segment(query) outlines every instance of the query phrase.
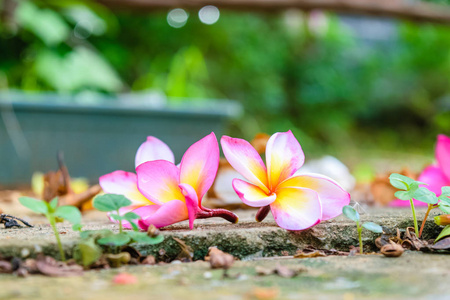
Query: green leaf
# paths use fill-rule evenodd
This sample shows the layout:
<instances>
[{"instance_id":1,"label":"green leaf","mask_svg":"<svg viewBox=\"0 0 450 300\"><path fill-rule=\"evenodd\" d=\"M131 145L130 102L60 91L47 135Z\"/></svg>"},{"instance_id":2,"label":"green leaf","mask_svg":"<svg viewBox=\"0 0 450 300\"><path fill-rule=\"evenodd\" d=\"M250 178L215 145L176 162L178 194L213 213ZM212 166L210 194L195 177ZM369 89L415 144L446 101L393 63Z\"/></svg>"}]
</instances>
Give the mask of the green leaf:
<instances>
[{"instance_id":1,"label":"green leaf","mask_svg":"<svg viewBox=\"0 0 450 300\"><path fill-rule=\"evenodd\" d=\"M383 230L381 226L375 223L371 222L367 222L362 225L365 229L366 229L371 231L375 233L383 233Z\"/></svg>"},{"instance_id":2,"label":"green leaf","mask_svg":"<svg viewBox=\"0 0 450 300\"><path fill-rule=\"evenodd\" d=\"M75 224L72 226L72 230L75 231L79 231L81 232L83 225L79 224Z\"/></svg>"},{"instance_id":3,"label":"green leaf","mask_svg":"<svg viewBox=\"0 0 450 300\"><path fill-rule=\"evenodd\" d=\"M93 201L93 205L96 209L100 211L107 212L116 211L123 207L129 206L133 203L123 195L111 194L105 194L103 195L99 195L95 197Z\"/></svg>"},{"instance_id":4,"label":"green leaf","mask_svg":"<svg viewBox=\"0 0 450 300\"><path fill-rule=\"evenodd\" d=\"M28 30L38 37L48 46L55 45L64 41L70 36L70 28L62 17L54 11L50 9L41 9L35 5L34 5L32 1L18 1L19 5L15 11L15 18L19 25Z\"/></svg>"},{"instance_id":5,"label":"green leaf","mask_svg":"<svg viewBox=\"0 0 450 300\"><path fill-rule=\"evenodd\" d=\"M147 233L143 232L129 231L126 232L134 242L148 244L152 245L161 243L164 239L165 238L161 235L159 235L155 237L149 237Z\"/></svg>"},{"instance_id":6,"label":"green leaf","mask_svg":"<svg viewBox=\"0 0 450 300\"><path fill-rule=\"evenodd\" d=\"M448 196L446 197L450 197L450 186L445 186L441 188L441 195Z\"/></svg>"},{"instance_id":7,"label":"green leaf","mask_svg":"<svg viewBox=\"0 0 450 300\"><path fill-rule=\"evenodd\" d=\"M421 202L427 203L430 204L434 204L438 203L438 199L436 196L436 194L424 187L419 187L414 193L413 198Z\"/></svg>"},{"instance_id":8,"label":"green leaf","mask_svg":"<svg viewBox=\"0 0 450 300\"><path fill-rule=\"evenodd\" d=\"M24 206L33 211L37 213L46 214L48 213L48 207L46 203L46 202L32 198L28 197L20 197L19 200L20 203Z\"/></svg>"},{"instance_id":9,"label":"green leaf","mask_svg":"<svg viewBox=\"0 0 450 300\"><path fill-rule=\"evenodd\" d=\"M57 208L58 204L58 197L56 197L50 201L49 205L52 211L53 209L53 211Z\"/></svg>"},{"instance_id":10,"label":"green leaf","mask_svg":"<svg viewBox=\"0 0 450 300\"><path fill-rule=\"evenodd\" d=\"M435 243L441 239L445 237L450 235L450 225L447 225L441 232L435 240L434 243Z\"/></svg>"},{"instance_id":11,"label":"green leaf","mask_svg":"<svg viewBox=\"0 0 450 300\"><path fill-rule=\"evenodd\" d=\"M126 220L124 216L121 216L117 214L110 214L110 218L117 221Z\"/></svg>"},{"instance_id":12,"label":"green leaf","mask_svg":"<svg viewBox=\"0 0 450 300\"><path fill-rule=\"evenodd\" d=\"M131 225L133 230L135 231L139 231L139 227L138 226L135 222L131 221L129 221L130 225Z\"/></svg>"},{"instance_id":13,"label":"green leaf","mask_svg":"<svg viewBox=\"0 0 450 300\"><path fill-rule=\"evenodd\" d=\"M413 198L413 193L409 191L398 191L397 192L396 191L394 195L397 199L404 200L409 200Z\"/></svg>"},{"instance_id":14,"label":"green leaf","mask_svg":"<svg viewBox=\"0 0 450 300\"><path fill-rule=\"evenodd\" d=\"M108 229L102 229L100 230L88 230L80 232L80 238L83 239L87 239L92 238L97 239L113 235L115 234L110 230Z\"/></svg>"},{"instance_id":15,"label":"green leaf","mask_svg":"<svg viewBox=\"0 0 450 300\"><path fill-rule=\"evenodd\" d=\"M106 237L102 238L98 240L97 241L98 244L105 245L122 246L128 244L131 240L130 236L126 233L118 233L120 234L116 234Z\"/></svg>"},{"instance_id":16,"label":"green leaf","mask_svg":"<svg viewBox=\"0 0 450 300\"><path fill-rule=\"evenodd\" d=\"M133 212L129 212L123 215L125 219L125 220L129 221L138 220L136 219L141 219L141 217L140 216Z\"/></svg>"},{"instance_id":17,"label":"green leaf","mask_svg":"<svg viewBox=\"0 0 450 300\"><path fill-rule=\"evenodd\" d=\"M101 256L102 255L102 251L101 247L98 246L92 238L88 240L80 242L75 248L74 251L74 257L77 262L82 265L86 267L92 264L98 260Z\"/></svg>"},{"instance_id":18,"label":"green leaf","mask_svg":"<svg viewBox=\"0 0 450 300\"><path fill-rule=\"evenodd\" d=\"M444 202L441 201L439 204L439 209L445 213L448 214L450 214L450 203Z\"/></svg>"},{"instance_id":19,"label":"green leaf","mask_svg":"<svg viewBox=\"0 0 450 300\"><path fill-rule=\"evenodd\" d=\"M410 186L414 181L414 180L406 176L401 175L396 173L392 173L389 178L391 185L398 189L404 190L408 190Z\"/></svg>"},{"instance_id":20,"label":"green leaf","mask_svg":"<svg viewBox=\"0 0 450 300\"><path fill-rule=\"evenodd\" d=\"M343 207L343 214L348 218L356 222L358 222L360 219L359 213L352 207L348 205L347 205Z\"/></svg>"},{"instance_id":21,"label":"green leaf","mask_svg":"<svg viewBox=\"0 0 450 300\"><path fill-rule=\"evenodd\" d=\"M77 224L81 223L81 214L78 208L77 208L73 206L61 206L57 208L55 212L55 216L62 218L68 221L73 224Z\"/></svg>"}]
</instances>

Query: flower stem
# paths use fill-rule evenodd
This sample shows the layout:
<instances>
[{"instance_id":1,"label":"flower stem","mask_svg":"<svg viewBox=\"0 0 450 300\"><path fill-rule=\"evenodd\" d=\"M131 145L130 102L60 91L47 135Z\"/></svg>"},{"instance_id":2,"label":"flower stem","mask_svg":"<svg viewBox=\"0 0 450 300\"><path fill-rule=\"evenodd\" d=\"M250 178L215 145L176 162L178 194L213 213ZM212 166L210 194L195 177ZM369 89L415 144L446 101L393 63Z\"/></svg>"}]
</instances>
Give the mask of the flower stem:
<instances>
[{"instance_id":1,"label":"flower stem","mask_svg":"<svg viewBox=\"0 0 450 300\"><path fill-rule=\"evenodd\" d=\"M255 218L257 222L259 222L263 221L270 211L270 205L266 205L268 206L261 207L256 214Z\"/></svg>"},{"instance_id":2,"label":"flower stem","mask_svg":"<svg viewBox=\"0 0 450 300\"><path fill-rule=\"evenodd\" d=\"M431 210L432 208L433 210L433 206L432 204L428 204L428 209L422 222L418 237L420 238L422 234L424 227L425 224L429 214Z\"/></svg>"},{"instance_id":3,"label":"flower stem","mask_svg":"<svg viewBox=\"0 0 450 300\"><path fill-rule=\"evenodd\" d=\"M58 246L62 262L66 260L65 255L61 242L58 230L57 231L56 223L54 215L49 215L51 216L48 216L49 221L54 233Z\"/></svg>"},{"instance_id":4,"label":"flower stem","mask_svg":"<svg viewBox=\"0 0 450 300\"><path fill-rule=\"evenodd\" d=\"M120 218L119 223L119 233L122 233L123 232L123 228L122 221ZM120 216L120 213L118 209L117 211L117 215Z\"/></svg>"},{"instance_id":5,"label":"flower stem","mask_svg":"<svg viewBox=\"0 0 450 300\"><path fill-rule=\"evenodd\" d=\"M410 201L411 208L413 216L414 222L415 233L417 237L419 237L419 233L417 219L416 215L415 208L413 201L413 198L411 198Z\"/></svg>"},{"instance_id":6,"label":"flower stem","mask_svg":"<svg viewBox=\"0 0 450 300\"><path fill-rule=\"evenodd\" d=\"M363 254L363 250L362 235L362 229L359 224L359 221L357 221L357 227L359 242L360 254Z\"/></svg>"},{"instance_id":7,"label":"flower stem","mask_svg":"<svg viewBox=\"0 0 450 300\"><path fill-rule=\"evenodd\" d=\"M196 213L196 218L198 219L202 219L214 217L220 217L232 223L237 223L238 221L238 216L230 211L225 209L209 209L208 211L200 210Z\"/></svg>"}]
</instances>

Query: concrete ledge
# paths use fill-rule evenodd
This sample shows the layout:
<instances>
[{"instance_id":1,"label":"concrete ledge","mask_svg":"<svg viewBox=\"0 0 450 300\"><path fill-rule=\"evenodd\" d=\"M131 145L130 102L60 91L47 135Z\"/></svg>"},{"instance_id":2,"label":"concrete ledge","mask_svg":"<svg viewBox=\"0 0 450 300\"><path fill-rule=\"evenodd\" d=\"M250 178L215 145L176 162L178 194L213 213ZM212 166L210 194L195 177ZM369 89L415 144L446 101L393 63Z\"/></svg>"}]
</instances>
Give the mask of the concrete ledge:
<instances>
[{"instance_id":1,"label":"concrete ledge","mask_svg":"<svg viewBox=\"0 0 450 300\"><path fill-rule=\"evenodd\" d=\"M255 211L236 211L242 221L237 224L230 224L220 219L197 220L194 230L189 230L186 222L171 226L161 231L166 241L157 245L134 245L144 254L151 254L162 259L176 259L181 250L180 245L172 238L175 237L182 240L193 249L194 259L203 259L210 246L217 246L221 249L243 260L247 260L257 257L280 256L284 250L291 254L309 245L319 248L340 250L347 251L351 245L358 244L355 224L341 216L333 220L324 222L310 229L303 231L288 231L278 227L272 219L268 217L263 223L254 222ZM25 248L29 250L32 257L41 249L45 254L59 256L51 229L42 219L34 218L37 224L34 228L12 229L6 229L0 228L0 254L4 256L20 256L21 251ZM413 220L409 209L377 209L361 216L363 222L372 221L389 228L398 228L402 230L409 226L413 226ZM85 230L110 229L117 231L117 225L108 222L104 216L95 213L85 217ZM78 233L72 232L70 224L59 224L59 229L66 254L70 257L74 246L78 239ZM433 238L439 234L441 227L434 224L432 214L428 219L424 232L424 239ZM364 251L370 251L377 250L374 244L374 239L378 236L364 229L363 233ZM418 220L422 220L425 210L418 209Z\"/></svg>"}]
</instances>

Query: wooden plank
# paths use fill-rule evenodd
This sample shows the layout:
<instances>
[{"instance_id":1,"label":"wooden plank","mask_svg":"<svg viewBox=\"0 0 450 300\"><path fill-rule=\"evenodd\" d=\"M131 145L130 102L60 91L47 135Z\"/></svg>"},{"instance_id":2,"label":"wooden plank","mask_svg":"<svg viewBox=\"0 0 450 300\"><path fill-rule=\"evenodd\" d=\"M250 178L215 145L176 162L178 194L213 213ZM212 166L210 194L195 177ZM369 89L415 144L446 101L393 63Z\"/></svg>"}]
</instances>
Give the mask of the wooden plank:
<instances>
[{"instance_id":1,"label":"wooden plank","mask_svg":"<svg viewBox=\"0 0 450 300\"><path fill-rule=\"evenodd\" d=\"M188 9L198 9L207 5L214 5L221 9L226 9L242 11L257 11L274 12L291 8L295 8L308 11L316 9L332 11L343 13L361 14L382 16L405 19L423 22L443 23L450 24L450 8L447 6L423 2L409 2L398 0L96 0L100 3L113 9L129 9L144 12L148 12L160 9L169 9L178 7Z\"/></svg>"}]
</instances>

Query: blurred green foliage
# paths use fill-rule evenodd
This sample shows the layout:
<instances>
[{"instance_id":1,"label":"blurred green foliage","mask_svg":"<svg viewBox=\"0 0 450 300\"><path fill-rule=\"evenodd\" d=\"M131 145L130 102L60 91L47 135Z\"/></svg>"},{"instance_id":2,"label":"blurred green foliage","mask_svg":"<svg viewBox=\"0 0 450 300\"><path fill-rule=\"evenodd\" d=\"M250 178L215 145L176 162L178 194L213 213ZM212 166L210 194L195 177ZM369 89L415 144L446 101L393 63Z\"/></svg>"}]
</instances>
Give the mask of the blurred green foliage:
<instances>
[{"instance_id":1,"label":"blurred green foliage","mask_svg":"<svg viewBox=\"0 0 450 300\"><path fill-rule=\"evenodd\" d=\"M317 155L324 153L339 154L349 148L380 148L390 150L407 150L413 152L431 148L437 133L450 133L450 55L450 27L426 24L398 23L398 38L388 43L362 45L335 15L308 15L295 11L271 14L243 13L222 10L220 19L214 26L200 23L195 11L191 11L186 26L172 29L167 22L167 12L150 13L112 12L91 2L73 1L47 1L45 6L40 2L19 1L16 9L7 7L13 0L3 0L2 21L0 25L0 86L28 90L53 90L59 92L78 92L88 90L106 93L159 89L170 97L225 98L242 101L246 113L231 129L233 135L250 139L257 132L272 132L292 129L304 147Z\"/></svg>"}]
</instances>

